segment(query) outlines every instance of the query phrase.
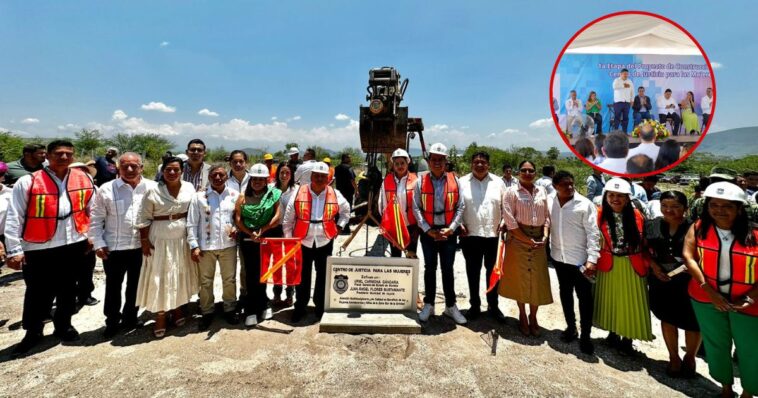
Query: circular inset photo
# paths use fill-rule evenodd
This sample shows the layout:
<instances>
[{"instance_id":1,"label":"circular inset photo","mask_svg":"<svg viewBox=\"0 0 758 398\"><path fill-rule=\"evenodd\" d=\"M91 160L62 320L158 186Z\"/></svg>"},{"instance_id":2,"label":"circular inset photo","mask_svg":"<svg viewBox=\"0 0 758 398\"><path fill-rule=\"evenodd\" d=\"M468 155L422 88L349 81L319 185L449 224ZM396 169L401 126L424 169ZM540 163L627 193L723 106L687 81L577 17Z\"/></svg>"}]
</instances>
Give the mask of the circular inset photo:
<instances>
[{"instance_id":1,"label":"circular inset photo","mask_svg":"<svg viewBox=\"0 0 758 398\"><path fill-rule=\"evenodd\" d=\"M661 173L677 165L692 153L702 140L713 118L716 100L716 87L711 65L702 47L683 27L662 16L646 12L628 11L606 15L589 23L572 36L556 60L550 82L550 103L553 120L565 143L585 163L608 174L630 177L641 177Z\"/></svg>"}]
</instances>

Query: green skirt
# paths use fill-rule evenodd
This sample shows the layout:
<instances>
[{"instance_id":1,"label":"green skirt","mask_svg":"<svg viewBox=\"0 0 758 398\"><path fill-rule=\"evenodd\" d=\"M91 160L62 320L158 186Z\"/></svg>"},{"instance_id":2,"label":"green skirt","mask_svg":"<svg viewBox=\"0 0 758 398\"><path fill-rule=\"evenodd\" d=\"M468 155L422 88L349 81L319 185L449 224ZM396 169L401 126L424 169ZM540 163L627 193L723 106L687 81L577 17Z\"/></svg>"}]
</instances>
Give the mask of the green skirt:
<instances>
[{"instance_id":1,"label":"green skirt","mask_svg":"<svg viewBox=\"0 0 758 398\"><path fill-rule=\"evenodd\" d=\"M640 277L634 270L628 257L613 256L613 266L610 272L598 272L595 290L593 321L597 327L617 334L623 337L639 340L649 341L653 340L646 278Z\"/></svg>"}]
</instances>

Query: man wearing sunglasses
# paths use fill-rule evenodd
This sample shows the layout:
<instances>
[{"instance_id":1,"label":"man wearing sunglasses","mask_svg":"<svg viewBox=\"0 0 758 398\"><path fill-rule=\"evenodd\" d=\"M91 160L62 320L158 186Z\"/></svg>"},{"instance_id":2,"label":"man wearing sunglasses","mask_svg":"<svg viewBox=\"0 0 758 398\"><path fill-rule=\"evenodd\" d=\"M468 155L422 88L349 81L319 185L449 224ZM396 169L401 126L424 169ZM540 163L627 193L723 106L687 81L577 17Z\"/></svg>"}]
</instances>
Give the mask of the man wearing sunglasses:
<instances>
[{"instance_id":1,"label":"man wearing sunglasses","mask_svg":"<svg viewBox=\"0 0 758 398\"><path fill-rule=\"evenodd\" d=\"M464 324L468 321L460 312L456 304L456 295L454 289L454 264L456 249L456 241L457 231L461 224L464 211L464 199L459 190L460 182L453 172L446 172L447 149L442 143L435 143L430 148L429 167L430 171L419 176L414 193L413 213L423 233L420 238L425 262L424 279L425 291L424 306L419 315L419 320L425 323L434 312L434 302L436 295L436 271L439 262L441 269L446 308L443 314L453 319L458 324Z\"/></svg>"},{"instance_id":2,"label":"man wearing sunglasses","mask_svg":"<svg viewBox=\"0 0 758 398\"><path fill-rule=\"evenodd\" d=\"M206 147L203 141L199 139L193 139L187 144L186 155L188 156L188 160L184 163L184 168L182 174L183 180L192 183L195 187L196 191L200 192L204 192L208 185L209 173L211 166L203 161L206 153Z\"/></svg>"}]
</instances>

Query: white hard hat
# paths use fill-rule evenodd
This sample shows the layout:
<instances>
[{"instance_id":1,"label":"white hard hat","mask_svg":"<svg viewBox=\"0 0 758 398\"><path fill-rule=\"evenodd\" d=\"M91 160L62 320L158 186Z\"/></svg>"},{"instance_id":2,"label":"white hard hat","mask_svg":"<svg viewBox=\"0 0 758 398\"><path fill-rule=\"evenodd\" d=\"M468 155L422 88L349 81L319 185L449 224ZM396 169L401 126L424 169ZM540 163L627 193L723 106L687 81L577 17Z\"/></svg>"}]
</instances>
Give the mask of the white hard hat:
<instances>
[{"instance_id":1,"label":"white hard hat","mask_svg":"<svg viewBox=\"0 0 758 398\"><path fill-rule=\"evenodd\" d=\"M709 185L704 192L704 196L708 198L716 198L725 200L742 202L743 204L747 204L747 195L741 188L734 184L727 182L717 182Z\"/></svg>"},{"instance_id":2,"label":"white hard hat","mask_svg":"<svg viewBox=\"0 0 758 398\"><path fill-rule=\"evenodd\" d=\"M430 150L429 149L430 154L435 154L442 155L447 157L448 153L447 154L447 149L445 145L441 143L436 143L431 145Z\"/></svg>"},{"instance_id":3,"label":"white hard hat","mask_svg":"<svg viewBox=\"0 0 758 398\"><path fill-rule=\"evenodd\" d=\"M311 169L312 173L326 174L328 175L330 171L329 167L326 163L322 162L316 162Z\"/></svg>"},{"instance_id":4,"label":"white hard hat","mask_svg":"<svg viewBox=\"0 0 758 398\"><path fill-rule=\"evenodd\" d=\"M253 177L264 178L268 178L269 176L269 171L266 165L259 163L254 165L250 168L250 176Z\"/></svg>"},{"instance_id":5,"label":"white hard hat","mask_svg":"<svg viewBox=\"0 0 758 398\"><path fill-rule=\"evenodd\" d=\"M299 149L296 147L292 147L290 148L288 153L290 156L294 155L299 154Z\"/></svg>"},{"instance_id":6,"label":"white hard hat","mask_svg":"<svg viewBox=\"0 0 758 398\"><path fill-rule=\"evenodd\" d=\"M401 148L397 148L392 154L391 158L393 159L397 157L405 157L410 163L410 157L408 153L408 152Z\"/></svg>"},{"instance_id":7,"label":"white hard hat","mask_svg":"<svg viewBox=\"0 0 758 398\"><path fill-rule=\"evenodd\" d=\"M604 192L610 191L611 192L615 192L624 194L631 195L631 187L630 183L625 180L621 178L612 178L607 181L604 188Z\"/></svg>"},{"instance_id":8,"label":"white hard hat","mask_svg":"<svg viewBox=\"0 0 758 398\"><path fill-rule=\"evenodd\" d=\"M183 154L177 154L176 156L184 162L185 162L190 158L187 155L182 153Z\"/></svg>"}]
</instances>

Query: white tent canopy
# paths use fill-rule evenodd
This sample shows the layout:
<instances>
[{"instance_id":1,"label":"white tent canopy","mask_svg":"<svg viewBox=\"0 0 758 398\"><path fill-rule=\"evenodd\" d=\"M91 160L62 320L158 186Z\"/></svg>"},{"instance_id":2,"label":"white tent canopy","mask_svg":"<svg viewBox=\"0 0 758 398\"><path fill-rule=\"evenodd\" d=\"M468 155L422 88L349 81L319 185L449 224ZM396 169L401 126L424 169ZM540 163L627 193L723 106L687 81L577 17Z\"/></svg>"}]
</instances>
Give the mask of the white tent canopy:
<instances>
[{"instance_id":1,"label":"white tent canopy","mask_svg":"<svg viewBox=\"0 0 758 398\"><path fill-rule=\"evenodd\" d=\"M596 23L584 31L574 40L565 53L598 54L652 54L675 55L702 55L693 40L677 27L661 19L646 15L632 14L612 17Z\"/></svg>"}]
</instances>

